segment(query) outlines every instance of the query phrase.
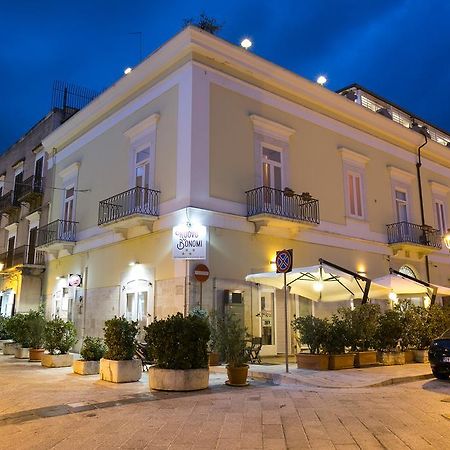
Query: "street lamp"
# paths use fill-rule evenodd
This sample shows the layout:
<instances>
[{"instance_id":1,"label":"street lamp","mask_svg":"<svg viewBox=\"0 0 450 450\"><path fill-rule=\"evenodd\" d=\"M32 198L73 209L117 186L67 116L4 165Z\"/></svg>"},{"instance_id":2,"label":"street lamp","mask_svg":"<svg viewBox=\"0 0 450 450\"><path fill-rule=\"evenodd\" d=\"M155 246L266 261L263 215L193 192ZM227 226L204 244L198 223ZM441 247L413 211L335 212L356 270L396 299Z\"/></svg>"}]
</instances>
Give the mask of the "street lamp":
<instances>
[{"instance_id":1,"label":"street lamp","mask_svg":"<svg viewBox=\"0 0 450 450\"><path fill-rule=\"evenodd\" d=\"M447 229L447 233L444 235L443 239L444 243L449 250L450 250L450 229Z\"/></svg>"}]
</instances>

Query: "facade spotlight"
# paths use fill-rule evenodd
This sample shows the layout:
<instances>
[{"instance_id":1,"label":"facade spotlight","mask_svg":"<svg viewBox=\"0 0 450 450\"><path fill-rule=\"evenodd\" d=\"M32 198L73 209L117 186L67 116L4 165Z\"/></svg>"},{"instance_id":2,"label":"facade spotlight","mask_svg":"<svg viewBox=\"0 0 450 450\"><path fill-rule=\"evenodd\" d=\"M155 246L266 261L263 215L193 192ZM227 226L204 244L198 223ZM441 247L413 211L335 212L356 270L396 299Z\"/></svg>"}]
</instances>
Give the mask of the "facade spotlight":
<instances>
[{"instance_id":1,"label":"facade spotlight","mask_svg":"<svg viewBox=\"0 0 450 450\"><path fill-rule=\"evenodd\" d=\"M124 70L124 74L127 75L132 71L132 68L130 67L128 67Z\"/></svg>"},{"instance_id":2,"label":"facade spotlight","mask_svg":"<svg viewBox=\"0 0 450 450\"><path fill-rule=\"evenodd\" d=\"M393 291L391 291L388 295L389 300L393 301L391 302L396 302L398 298L397 294Z\"/></svg>"},{"instance_id":3,"label":"facade spotlight","mask_svg":"<svg viewBox=\"0 0 450 450\"><path fill-rule=\"evenodd\" d=\"M241 42L240 45L246 50L247 50L252 46L252 42L248 38L244 38Z\"/></svg>"},{"instance_id":4,"label":"facade spotlight","mask_svg":"<svg viewBox=\"0 0 450 450\"><path fill-rule=\"evenodd\" d=\"M323 86L327 81L327 79L324 75L320 75L317 79L316 81L319 85Z\"/></svg>"}]
</instances>

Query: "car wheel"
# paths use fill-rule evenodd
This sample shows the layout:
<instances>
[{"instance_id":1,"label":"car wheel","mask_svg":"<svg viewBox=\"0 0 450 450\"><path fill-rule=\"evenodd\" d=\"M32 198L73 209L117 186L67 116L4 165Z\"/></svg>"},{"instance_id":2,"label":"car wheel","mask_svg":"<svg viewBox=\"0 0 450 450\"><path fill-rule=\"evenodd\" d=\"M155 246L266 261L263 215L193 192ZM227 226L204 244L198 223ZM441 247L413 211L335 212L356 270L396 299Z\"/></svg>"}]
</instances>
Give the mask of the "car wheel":
<instances>
[{"instance_id":1,"label":"car wheel","mask_svg":"<svg viewBox=\"0 0 450 450\"><path fill-rule=\"evenodd\" d=\"M438 379L443 380L445 380L449 378L449 376L448 374L444 374L439 372L433 371L433 375Z\"/></svg>"}]
</instances>

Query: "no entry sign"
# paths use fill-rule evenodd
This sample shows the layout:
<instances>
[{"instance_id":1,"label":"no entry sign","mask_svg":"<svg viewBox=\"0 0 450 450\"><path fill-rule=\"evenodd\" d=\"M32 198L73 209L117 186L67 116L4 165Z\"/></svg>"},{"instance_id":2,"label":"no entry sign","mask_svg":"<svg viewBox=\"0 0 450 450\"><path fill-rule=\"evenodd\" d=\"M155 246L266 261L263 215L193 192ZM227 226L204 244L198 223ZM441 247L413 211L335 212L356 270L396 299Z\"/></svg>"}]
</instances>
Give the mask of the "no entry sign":
<instances>
[{"instance_id":1,"label":"no entry sign","mask_svg":"<svg viewBox=\"0 0 450 450\"><path fill-rule=\"evenodd\" d=\"M201 283L206 282L208 279L210 274L209 269L206 265L202 264L199 264L195 267L194 271L194 275L195 279Z\"/></svg>"}]
</instances>

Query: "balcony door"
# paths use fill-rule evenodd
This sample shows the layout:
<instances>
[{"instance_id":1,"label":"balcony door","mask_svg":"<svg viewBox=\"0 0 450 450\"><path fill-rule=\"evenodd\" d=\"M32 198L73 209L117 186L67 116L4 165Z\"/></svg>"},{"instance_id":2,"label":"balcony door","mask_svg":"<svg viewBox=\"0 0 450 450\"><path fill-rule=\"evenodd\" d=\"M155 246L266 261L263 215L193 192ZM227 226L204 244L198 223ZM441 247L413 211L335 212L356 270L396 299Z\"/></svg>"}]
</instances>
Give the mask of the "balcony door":
<instances>
[{"instance_id":1,"label":"balcony door","mask_svg":"<svg viewBox=\"0 0 450 450\"><path fill-rule=\"evenodd\" d=\"M30 229L29 234L29 241L28 248L27 263L30 264L35 264L35 250L37 235L37 227L34 227Z\"/></svg>"},{"instance_id":2,"label":"balcony door","mask_svg":"<svg viewBox=\"0 0 450 450\"><path fill-rule=\"evenodd\" d=\"M44 157L42 156L35 161L35 169L34 176L33 191L39 191L41 190L42 182L43 169Z\"/></svg>"},{"instance_id":3,"label":"balcony door","mask_svg":"<svg viewBox=\"0 0 450 450\"><path fill-rule=\"evenodd\" d=\"M147 147L140 150L137 150L135 156L135 187L144 189L135 189L134 207L137 212L144 212L148 210L150 200L149 189L151 185L150 174L150 147Z\"/></svg>"},{"instance_id":4,"label":"balcony door","mask_svg":"<svg viewBox=\"0 0 450 450\"><path fill-rule=\"evenodd\" d=\"M262 149L262 178L263 186L270 189L264 189L264 202L267 208L273 212L281 212L282 200L282 191L283 187L282 172L282 156L281 151L263 146Z\"/></svg>"},{"instance_id":5,"label":"balcony door","mask_svg":"<svg viewBox=\"0 0 450 450\"><path fill-rule=\"evenodd\" d=\"M23 182L23 170L15 175L14 186L14 197L13 202L15 203L20 196L22 190Z\"/></svg>"},{"instance_id":6,"label":"balcony door","mask_svg":"<svg viewBox=\"0 0 450 450\"><path fill-rule=\"evenodd\" d=\"M15 236L11 236L13 237L9 237L8 242L7 259L6 263L6 267L8 268L13 266L14 256Z\"/></svg>"},{"instance_id":7,"label":"balcony door","mask_svg":"<svg viewBox=\"0 0 450 450\"><path fill-rule=\"evenodd\" d=\"M72 240L73 224L75 217L74 203L75 197L75 190L74 186L66 188L64 192L63 220L64 220L62 228L62 236L58 236L58 239L67 240Z\"/></svg>"},{"instance_id":8,"label":"balcony door","mask_svg":"<svg viewBox=\"0 0 450 450\"><path fill-rule=\"evenodd\" d=\"M408 212L408 205L407 192L403 190L397 189L395 191L395 201L397 218L397 222L407 222L409 221Z\"/></svg>"}]
</instances>

